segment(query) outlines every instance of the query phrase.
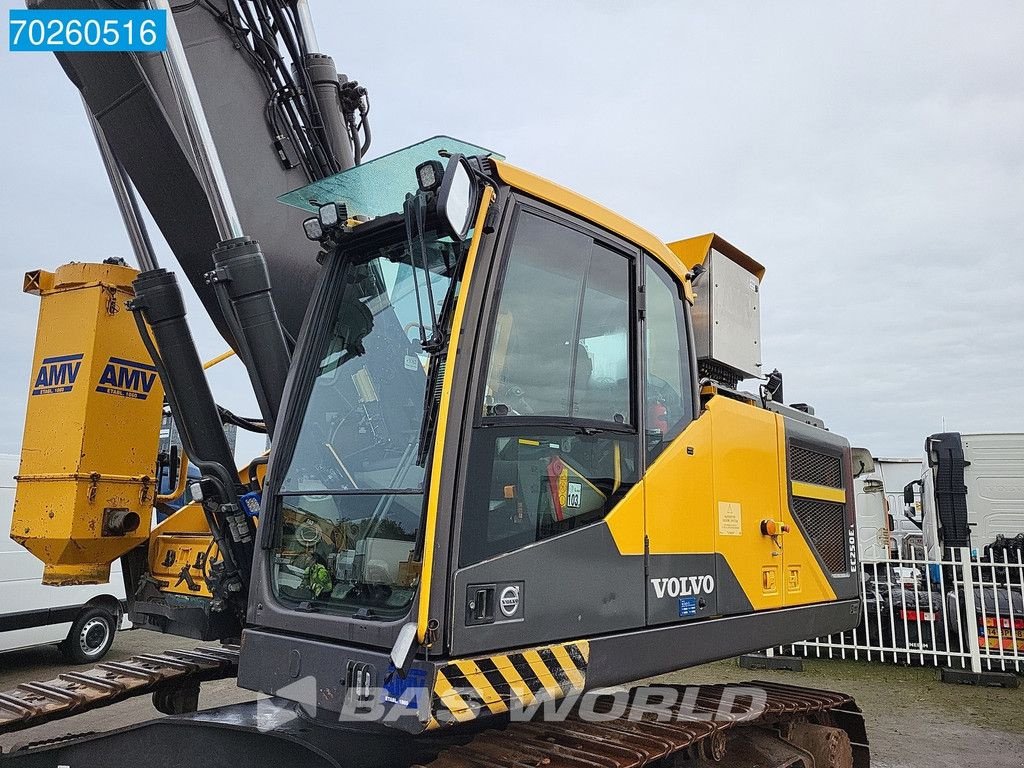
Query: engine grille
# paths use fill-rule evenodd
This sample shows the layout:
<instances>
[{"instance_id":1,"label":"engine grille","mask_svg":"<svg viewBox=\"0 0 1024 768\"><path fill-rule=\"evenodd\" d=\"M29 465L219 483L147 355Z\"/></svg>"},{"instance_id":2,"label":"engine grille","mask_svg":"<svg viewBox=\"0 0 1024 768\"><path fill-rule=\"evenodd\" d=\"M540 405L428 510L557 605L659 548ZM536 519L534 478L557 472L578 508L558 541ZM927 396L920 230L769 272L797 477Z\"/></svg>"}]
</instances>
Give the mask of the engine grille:
<instances>
[{"instance_id":1,"label":"engine grille","mask_svg":"<svg viewBox=\"0 0 1024 768\"><path fill-rule=\"evenodd\" d=\"M714 360L708 359L700 359L698 362L698 371L701 379L711 379L727 389L736 389L741 377L731 368Z\"/></svg>"},{"instance_id":2,"label":"engine grille","mask_svg":"<svg viewBox=\"0 0 1024 768\"><path fill-rule=\"evenodd\" d=\"M839 489L843 488L843 477L841 460L838 456L826 454L794 445L790 447L789 457L791 480L810 483Z\"/></svg>"},{"instance_id":3,"label":"engine grille","mask_svg":"<svg viewBox=\"0 0 1024 768\"><path fill-rule=\"evenodd\" d=\"M793 513L813 544L826 567L833 574L844 573L848 567L846 533L845 504L798 497L793 497Z\"/></svg>"}]
</instances>

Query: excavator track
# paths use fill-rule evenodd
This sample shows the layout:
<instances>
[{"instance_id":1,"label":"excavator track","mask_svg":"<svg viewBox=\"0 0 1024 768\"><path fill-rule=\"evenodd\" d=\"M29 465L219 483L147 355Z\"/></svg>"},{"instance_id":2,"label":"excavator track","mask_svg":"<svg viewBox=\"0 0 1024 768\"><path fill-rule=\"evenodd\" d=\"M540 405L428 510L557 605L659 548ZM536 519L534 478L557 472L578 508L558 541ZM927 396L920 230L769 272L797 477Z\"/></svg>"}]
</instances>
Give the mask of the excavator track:
<instances>
[{"instance_id":1,"label":"excavator track","mask_svg":"<svg viewBox=\"0 0 1024 768\"><path fill-rule=\"evenodd\" d=\"M613 711L599 703L584 715L579 702L563 720L533 718L523 722L495 721L494 727L459 736L460 728L444 728L420 739L333 727L310 728L309 721L271 705L261 713L259 702L155 720L102 735L73 736L25 745L5 757L12 767L27 768L57 764L85 766L108 765L111 753L148 760L151 765L180 766L174 746L184 739L209 758L208 766L235 765L239 754L260 753L263 768L385 768L683 768L869 768L870 758L862 713L850 696L835 692L758 681L737 685L661 686L623 690L623 706ZM22 729L143 694L181 690L202 681L233 676L237 663L237 649L202 649L139 655L123 662L101 664L86 673L65 673L46 683L26 683L0 696L0 733ZM675 703L665 707L660 692Z\"/></svg>"},{"instance_id":2,"label":"excavator track","mask_svg":"<svg viewBox=\"0 0 1024 768\"><path fill-rule=\"evenodd\" d=\"M26 682L0 694L0 734L17 731L146 694L155 694L155 702L160 710L170 713L175 707L175 696L185 692L197 692L199 682L236 677L238 665L238 649L234 647L202 647L192 650L171 650L156 654L141 654L122 661L100 663L85 672L70 671L44 682Z\"/></svg>"},{"instance_id":3,"label":"excavator track","mask_svg":"<svg viewBox=\"0 0 1024 768\"><path fill-rule=\"evenodd\" d=\"M669 765L717 766L729 768L867 768L870 758L862 714L850 696L833 692L757 681L741 685L705 685L697 689L668 686L686 706L656 707L629 704L618 717L602 722L588 722L575 713L562 722L515 722L504 729L483 731L467 743L445 749L435 760L417 768L639 768ZM757 688L765 693L762 703L733 694ZM731 702L724 716L719 706L725 699Z\"/></svg>"}]
</instances>

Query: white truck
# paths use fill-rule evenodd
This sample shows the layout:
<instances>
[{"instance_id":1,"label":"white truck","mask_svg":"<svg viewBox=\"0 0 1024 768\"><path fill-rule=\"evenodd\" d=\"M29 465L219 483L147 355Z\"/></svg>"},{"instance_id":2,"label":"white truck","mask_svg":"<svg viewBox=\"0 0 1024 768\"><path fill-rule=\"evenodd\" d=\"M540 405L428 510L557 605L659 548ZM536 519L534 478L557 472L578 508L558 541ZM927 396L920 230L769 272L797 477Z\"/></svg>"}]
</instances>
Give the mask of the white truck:
<instances>
[{"instance_id":1,"label":"white truck","mask_svg":"<svg viewBox=\"0 0 1024 768\"><path fill-rule=\"evenodd\" d=\"M939 433L926 438L925 468L920 478L906 484L904 502L907 512L921 527L925 547L931 559L939 559L949 547L969 547L974 558L1015 563L1024 558L1024 433ZM920 490L921 511L914 510L914 495Z\"/></svg>"},{"instance_id":2,"label":"white truck","mask_svg":"<svg viewBox=\"0 0 1024 768\"><path fill-rule=\"evenodd\" d=\"M859 448L855 455L855 501L857 513L859 554L861 562L878 562L902 555L904 551L904 543L912 536L920 536L920 528L903 514L904 502L904 489L908 483L920 479L922 472L922 460L909 458L874 458Z\"/></svg>"},{"instance_id":3,"label":"white truck","mask_svg":"<svg viewBox=\"0 0 1024 768\"><path fill-rule=\"evenodd\" d=\"M71 662L82 664L95 662L107 653L122 622L128 626L124 608L125 591L119 562L112 564L110 583L94 586L50 587L41 584L43 564L8 536L15 499L15 477L20 457L0 453L0 542L0 652L56 643ZM5 665L0 655L0 667Z\"/></svg>"}]
</instances>

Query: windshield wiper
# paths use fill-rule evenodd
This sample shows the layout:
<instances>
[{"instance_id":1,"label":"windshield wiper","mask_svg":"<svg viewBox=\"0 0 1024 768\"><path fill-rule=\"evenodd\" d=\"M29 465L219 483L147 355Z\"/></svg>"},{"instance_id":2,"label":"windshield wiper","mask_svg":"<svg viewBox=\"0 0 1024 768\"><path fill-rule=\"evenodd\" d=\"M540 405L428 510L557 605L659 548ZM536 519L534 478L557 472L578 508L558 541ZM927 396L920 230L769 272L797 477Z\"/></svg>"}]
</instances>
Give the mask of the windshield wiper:
<instances>
[{"instance_id":1,"label":"windshield wiper","mask_svg":"<svg viewBox=\"0 0 1024 768\"><path fill-rule=\"evenodd\" d=\"M365 607L361 607L353 614L353 618L357 618L363 620L382 620L384 617L375 614L371 608Z\"/></svg>"},{"instance_id":2,"label":"windshield wiper","mask_svg":"<svg viewBox=\"0 0 1024 768\"><path fill-rule=\"evenodd\" d=\"M425 236L425 195L418 193L416 195L408 194L404 204L404 214L407 248L414 287L420 342L423 349L427 350L436 343L437 331L437 319L434 304L431 276L427 259ZM431 320L431 339L427 337L424 314L422 306L415 253L418 249L420 260L419 268L423 269L426 285L427 299ZM415 248L417 239L419 247Z\"/></svg>"}]
</instances>

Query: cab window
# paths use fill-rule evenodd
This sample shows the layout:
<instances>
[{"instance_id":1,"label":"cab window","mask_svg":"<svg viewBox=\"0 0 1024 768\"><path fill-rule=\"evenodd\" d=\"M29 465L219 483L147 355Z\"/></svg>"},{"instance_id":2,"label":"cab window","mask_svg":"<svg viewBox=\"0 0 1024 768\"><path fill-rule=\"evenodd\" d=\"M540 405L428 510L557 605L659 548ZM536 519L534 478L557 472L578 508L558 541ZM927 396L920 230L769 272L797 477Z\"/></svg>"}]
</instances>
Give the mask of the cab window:
<instances>
[{"instance_id":1,"label":"cab window","mask_svg":"<svg viewBox=\"0 0 1024 768\"><path fill-rule=\"evenodd\" d=\"M638 479L638 439L634 418L632 376L634 259L586 231L521 208L507 261L487 346L488 356L479 422L472 434L460 561L464 566L600 520Z\"/></svg>"},{"instance_id":2,"label":"cab window","mask_svg":"<svg viewBox=\"0 0 1024 768\"><path fill-rule=\"evenodd\" d=\"M667 269L648 256L644 268L646 305L645 324L646 375L645 400L647 461L652 461L685 427L693 418L693 403L690 379L690 365L682 288Z\"/></svg>"}]
</instances>

